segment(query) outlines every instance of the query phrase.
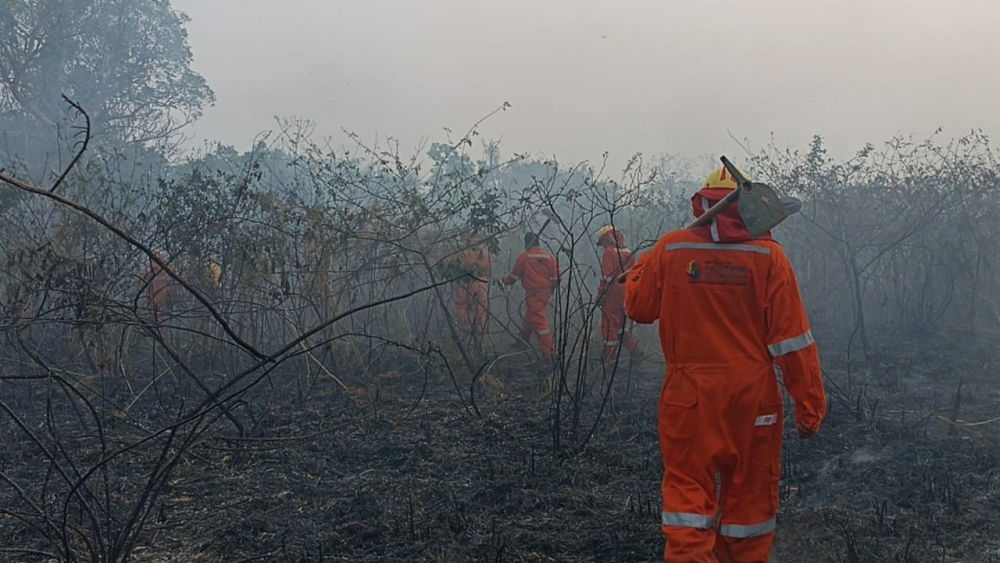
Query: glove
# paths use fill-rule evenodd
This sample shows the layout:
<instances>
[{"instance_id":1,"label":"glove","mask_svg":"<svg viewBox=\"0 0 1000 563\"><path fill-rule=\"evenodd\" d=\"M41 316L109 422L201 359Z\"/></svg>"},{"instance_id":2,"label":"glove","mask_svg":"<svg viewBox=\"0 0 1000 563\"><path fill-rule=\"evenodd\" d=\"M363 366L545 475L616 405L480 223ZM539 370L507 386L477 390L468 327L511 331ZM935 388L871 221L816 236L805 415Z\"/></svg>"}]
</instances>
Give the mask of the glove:
<instances>
[{"instance_id":1,"label":"glove","mask_svg":"<svg viewBox=\"0 0 1000 563\"><path fill-rule=\"evenodd\" d=\"M797 434L800 439L806 439L810 438L815 435L818 431L818 424L815 429L808 425L803 421L799 420L796 424L796 428Z\"/></svg>"},{"instance_id":2,"label":"glove","mask_svg":"<svg viewBox=\"0 0 1000 563\"><path fill-rule=\"evenodd\" d=\"M512 285L516 283L516 278L512 275L506 275L503 280L504 284L508 286Z\"/></svg>"}]
</instances>

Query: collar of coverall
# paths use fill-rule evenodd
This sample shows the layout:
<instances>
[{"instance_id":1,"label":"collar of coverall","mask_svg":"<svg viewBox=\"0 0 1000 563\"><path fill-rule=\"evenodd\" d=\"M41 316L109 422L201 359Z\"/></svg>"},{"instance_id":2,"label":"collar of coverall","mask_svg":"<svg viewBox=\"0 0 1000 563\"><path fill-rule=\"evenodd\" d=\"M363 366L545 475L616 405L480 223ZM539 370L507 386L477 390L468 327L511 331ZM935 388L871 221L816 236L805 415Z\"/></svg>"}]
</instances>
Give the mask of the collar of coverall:
<instances>
[{"instance_id":1,"label":"collar of coverall","mask_svg":"<svg viewBox=\"0 0 1000 563\"><path fill-rule=\"evenodd\" d=\"M715 240L714 233L717 233L718 242L740 242L752 240L746 227L739 214L738 202L724 209L715 219L712 224L693 229L696 234L710 240ZM727 196L732 190L721 188L705 188L698 191L692 198L693 213L696 218L704 214L707 210ZM756 238L758 240L773 240L770 230Z\"/></svg>"}]
</instances>

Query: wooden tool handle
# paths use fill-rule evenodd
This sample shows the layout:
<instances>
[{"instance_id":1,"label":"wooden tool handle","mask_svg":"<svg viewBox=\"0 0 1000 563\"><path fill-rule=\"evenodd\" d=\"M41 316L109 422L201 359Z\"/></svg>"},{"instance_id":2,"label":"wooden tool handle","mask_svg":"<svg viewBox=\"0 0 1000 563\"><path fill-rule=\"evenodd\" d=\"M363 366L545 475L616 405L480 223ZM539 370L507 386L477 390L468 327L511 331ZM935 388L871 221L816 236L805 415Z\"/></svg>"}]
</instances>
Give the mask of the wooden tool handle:
<instances>
[{"instance_id":1,"label":"wooden tool handle","mask_svg":"<svg viewBox=\"0 0 1000 563\"><path fill-rule=\"evenodd\" d=\"M711 207L687 227L689 229L704 226L710 223L717 216L732 204L737 202L740 194L740 190L733 190L731 193Z\"/></svg>"},{"instance_id":2,"label":"wooden tool handle","mask_svg":"<svg viewBox=\"0 0 1000 563\"><path fill-rule=\"evenodd\" d=\"M687 227L689 229L695 228L707 225L717 216L728 207L737 201L739 197L739 190L735 190L710 208ZM617 283L625 283L631 269L622 273L617 279Z\"/></svg>"}]
</instances>

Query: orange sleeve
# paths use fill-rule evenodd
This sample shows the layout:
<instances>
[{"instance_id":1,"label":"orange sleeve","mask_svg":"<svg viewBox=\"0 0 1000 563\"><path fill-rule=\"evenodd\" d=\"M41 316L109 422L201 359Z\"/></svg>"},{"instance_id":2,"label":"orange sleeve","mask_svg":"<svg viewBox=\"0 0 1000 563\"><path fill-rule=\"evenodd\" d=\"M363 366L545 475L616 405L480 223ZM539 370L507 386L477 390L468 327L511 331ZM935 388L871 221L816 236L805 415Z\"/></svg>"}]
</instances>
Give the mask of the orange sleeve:
<instances>
[{"instance_id":1,"label":"orange sleeve","mask_svg":"<svg viewBox=\"0 0 1000 563\"><path fill-rule=\"evenodd\" d=\"M785 385L796 404L796 420L814 432L818 431L827 409L827 402L823 384L818 352L801 298L796 278L790 263L781 248L776 246L772 250L773 262L771 274L768 281L766 310L768 350L781 370Z\"/></svg>"},{"instance_id":2,"label":"orange sleeve","mask_svg":"<svg viewBox=\"0 0 1000 563\"><path fill-rule=\"evenodd\" d=\"M517 258L514 265L511 275L517 278L522 278L525 272L525 265L527 258L525 253L521 253Z\"/></svg>"},{"instance_id":3,"label":"orange sleeve","mask_svg":"<svg viewBox=\"0 0 1000 563\"><path fill-rule=\"evenodd\" d=\"M638 323L647 324L655 322L659 318L662 296L662 286L660 262L661 251L658 244L657 247L641 256L634 267L628 274L626 281L626 297L625 301L627 316Z\"/></svg>"}]
</instances>

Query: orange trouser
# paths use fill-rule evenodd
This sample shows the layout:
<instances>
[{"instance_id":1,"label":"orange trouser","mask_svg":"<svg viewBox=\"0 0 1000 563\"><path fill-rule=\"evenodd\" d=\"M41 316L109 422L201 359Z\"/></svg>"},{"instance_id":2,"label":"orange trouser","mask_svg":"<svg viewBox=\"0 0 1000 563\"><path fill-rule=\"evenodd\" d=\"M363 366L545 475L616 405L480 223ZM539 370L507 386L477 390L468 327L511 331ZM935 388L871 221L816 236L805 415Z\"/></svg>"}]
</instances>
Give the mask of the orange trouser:
<instances>
[{"instance_id":1,"label":"orange trouser","mask_svg":"<svg viewBox=\"0 0 1000 563\"><path fill-rule=\"evenodd\" d=\"M459 286L456 292L455 300L453 304L453 310L459 323L476 334L483 334L485 330L487 314L488 287L486 283L474 281Z\"/></svg>"},{"instance_id":2,"label":"orange trouser","mask_svg":"<svg viewBox=\"0 0 1000 563\"><path fill-rule=\"evenodd\" d=\"M539 349L544 358L551 361L554 356L553 340L545 309L551 298L552 294L552 288L525 288L525 302L524 323L521 330L521 338L527 342L533 333L537 333Z\"/></svg>"},{"instance_id":3,"label":"orange trouser","mask_svg":"<svg viewBox=\"0 0 1000 563\"><path fill-rule=\"evenodd\" d=\"M623 328L626 321L625 316L624 291L620 298L612 300L615 295L606 296L601 306L602 317L601 322L601 328L603 340L603 354L606 361L612 361L618 356L618 349L619 337L622 337L622 345L631 353L635 351L638 345L638 341L633 335L631 330L625 329L623 334Z\"/></svg>"},{"instance_id":4,"label":"orange trouser","mask_svg":"<svg viewBox=\"0 0 1000 563\"><path fill-rule=\"evenodd\" d=\"M659 430L665 470L662 485L663 500L662 529L666 539L664 562L710 562L767 563L774 536L775 517L777 512L783 415L781 399L773 369L769 366L722 366L689 365L670 366L660 399ZM722 483L717 502L716 475Z\"/></svg>"}]
</instances>

